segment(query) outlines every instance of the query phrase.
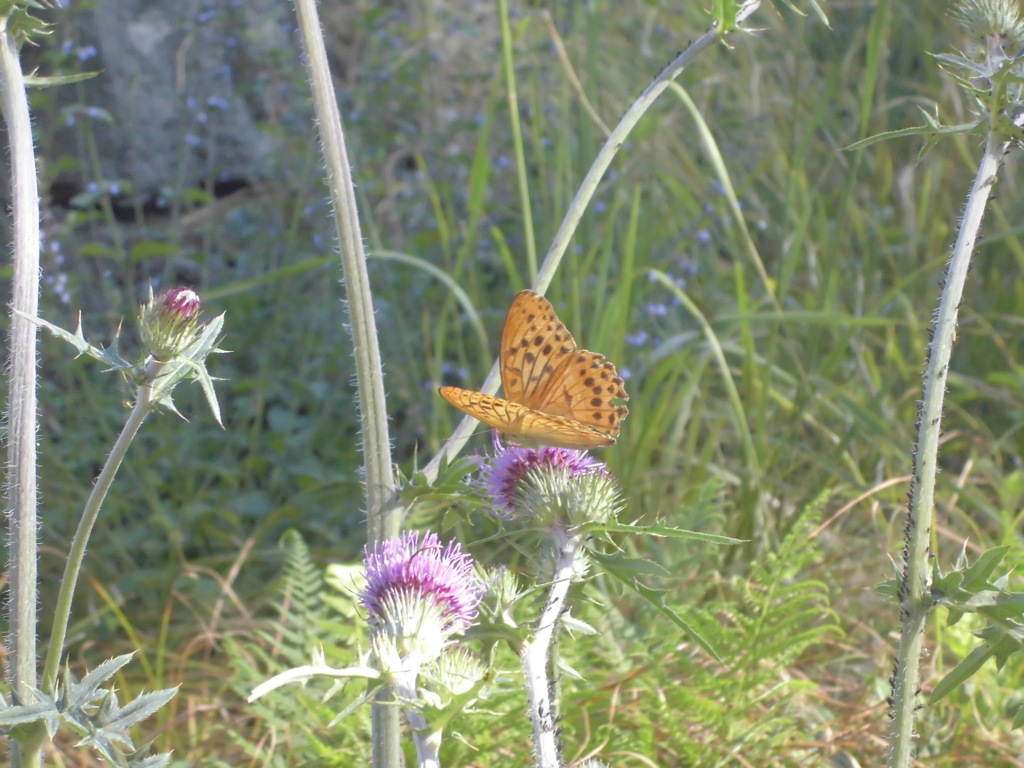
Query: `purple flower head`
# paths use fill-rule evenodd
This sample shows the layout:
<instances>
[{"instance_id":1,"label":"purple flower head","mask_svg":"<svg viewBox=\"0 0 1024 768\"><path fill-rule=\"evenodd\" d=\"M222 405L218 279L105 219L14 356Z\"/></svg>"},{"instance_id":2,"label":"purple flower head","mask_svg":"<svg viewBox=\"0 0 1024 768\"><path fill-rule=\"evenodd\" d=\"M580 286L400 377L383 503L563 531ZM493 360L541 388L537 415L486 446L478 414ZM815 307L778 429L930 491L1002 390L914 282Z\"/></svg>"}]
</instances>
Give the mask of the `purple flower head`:
<instances>
[{"instance_id":1,"label":"purple flower head","mask_svg":"<svg viewBox=\"0 0 1024 768\"><path fill-rule=\"evenodd\" d=\"M493 499L495 514L506 519L516 518L524 511L520 502L521 483L527 474L534 470L561 470L573 477L594 474L607 474L606 465L583 451L554 447L529 448L513 445L502 447L496 440L494 457L481 458L482 478L487 494Z\"/></svg>"},{"instance_id":2,"label":"purple flower head","mask_svg":"<svg viewBox=\"0 0 1024 768\"><path fill-rule=\"evenodd\" d=\"M474 574L472 559L455 540L443 547L435 533L425 533L421 542L419 532L411 531L364 549L367 585L361 601L368 612L371 625L379 627L393 620L389 607L400 601L428 601L439 610L447 633L456 633L465 630L475 617L485 587Z\"/></svg>"}]
</instances>

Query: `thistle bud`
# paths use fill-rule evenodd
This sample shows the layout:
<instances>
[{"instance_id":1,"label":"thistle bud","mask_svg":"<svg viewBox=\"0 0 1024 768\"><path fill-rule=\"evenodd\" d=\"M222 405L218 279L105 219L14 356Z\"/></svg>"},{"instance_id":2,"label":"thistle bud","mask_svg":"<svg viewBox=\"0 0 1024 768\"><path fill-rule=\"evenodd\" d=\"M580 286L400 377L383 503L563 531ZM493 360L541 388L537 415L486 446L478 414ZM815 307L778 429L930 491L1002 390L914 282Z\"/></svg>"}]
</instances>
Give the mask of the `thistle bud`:
<instances>
[{"instance_id":1,"label":"thistle bud","mask_svg":"<svg viewBox=\"0 0 1024 768\"><path fill-rule=\"evenodd\" d=\"M164 300L164 305L167 312L176 315L185 320L192 320L198 315L200 308L200 298L194 290L184 287L178 287L166 292Z\"/></svg>"},{"instance_id":2,"label":"thistle bud","mask_svg":"<svg viewBox=\"0 0 1024 768\"><path fill-rule=\"evenodd\" d=\"M161 293L154 297L151 289L148 300L140 306L139 325L143 347L153 358L162 362L167 362L180 355L194 342L201 327L199 320L200 304L199 296L194 290L184 287L178 287Z\"/></svg>"},{"instance_id":3,"label":"thistle bud","mask_svg":"<svg viewBox=\"0 0 1024 768\"><path fill-rule=\"evenodd\" d=\"M436 659L424 667L421 684L423 693L430 697L432 705L441 710L451 704L453 698L467 693L485 677L488 670L478 657L463 647L459 646L450 646Z\"/></svg>"},{"instance_id":4,"label":"thistle bud","mask_svg":"<svg viewBox=\"0 0 1024 768\"><path fill-rule=\"evenodd\" d=\"M973 38L987 41L991 39L999 40L1008 45L1017 46L1024 40L1024 23L1021 18L1019 4L1014 0L961 0L952 6L950 13L956 22Z\"/></svg>"}]
</instances>

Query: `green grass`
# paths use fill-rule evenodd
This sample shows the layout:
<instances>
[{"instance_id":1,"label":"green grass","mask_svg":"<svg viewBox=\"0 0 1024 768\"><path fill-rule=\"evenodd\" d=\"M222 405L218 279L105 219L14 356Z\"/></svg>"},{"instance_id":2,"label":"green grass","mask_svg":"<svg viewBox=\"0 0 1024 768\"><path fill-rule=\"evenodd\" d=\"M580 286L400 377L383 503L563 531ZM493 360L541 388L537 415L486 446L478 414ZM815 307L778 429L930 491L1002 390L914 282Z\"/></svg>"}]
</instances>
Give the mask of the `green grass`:
<instances>
[{"instance_id":1,"label":"green grass","mask_svg":"<svg viewBox=\"0 0 1024 768\"><path fill-rule=\"evenodd\" d=\"M613 580L598 579L576 608L602 635L562 642L561 650L586 681L563 680L567 756L598 749L615 765L809 765L845 751L867 766L881 760L898 610L872 592L900 551L913 428L929 320L979 143L968 136L945 140L921 159L911 138L843 151L863 136L922 122L916 109L936 106L945 123L963 122L967 106L927 54L963 45L938 7L883 2L830 9L833 30L783 9L755 14L756 35L737 35L701 56L679 81L714 143L704 138L682 94L668 91L639 126L603 181L548 293L579 342L629 369L630 414L618 446L603 453L630 501L625 518L747 538L743 547L723 548L651 538L622 540L626 551L661 564L671 575L648 582L715 639L725 663L711 661L661 613ZM227 311L226 355L212 360L227 429L216 429L196 393L179 397L190 424L165 415L146 423L100 519L73 618L71 661L84 668L132 647L146 650L122 680L125 694L183 683L182 691L151 731L183 763L236 765L270 732L281 738L267 765L303 765L290 749L321 743L323 764L357 764L366 747L364 722L356 717L327 733L331 712L306 693L247 708L246 687L301 657L302 641L281 651L281 535L298 529L317 564L358 561L364 533L352 362L301 70L284 57L276 73L294 82L293 125L267 125L279 135L299 130L259 193L185 236L175 230L121 233L174 244L196 265L209 311ZM448 28L441 37L466 55L424 68L418 24L365 15L351 42L367 73L388 70L389 77L356 81L343 104L369 247L409 257L371 260L397 464L408 477L438 451L458 416L436 396L437 383L480 384L491 365L506 304L530 280L519 182L528 190L536 250L542 255L603 139L551 48L546 26L531 7L511 23L526 172L517 176L501 63L482 43ZM966 538L970 548L1017 542L1021 502L1020 322L1024 259L1011 155L969 280L949 390L934 540L939 561L948 566ZM42 345L43 617L75 517L125 413L127 389L48 339ZM610 126L667 60L705 28L695 6L564 3L551 10L590 102ZM935 765L1010 764L1023 744L1008 724L1020 701L1021 665L1012 663L920 714L921 754ZM83 255L71 265L72 307L43 297L46 317L67 322L84 303L87 333L103 341L135 301L137 265ZM466 741L447 740L448 765L523 766L529 743L522 698L512 687L456 727ZM444 527L482 557L498 558L485 516L426 497L412 519ZM969 651L972 639L959 626L930 634L926 690ZM112 241L113 224L68 217L59 231L67 246ZM404 42L417 56L370 44L380 29ZM688 305L651 272L675 277ZM329 625L317 628L320 641L344 646ZM457 117L439 125L442 107Z\"/></svg>"}]
</instances>

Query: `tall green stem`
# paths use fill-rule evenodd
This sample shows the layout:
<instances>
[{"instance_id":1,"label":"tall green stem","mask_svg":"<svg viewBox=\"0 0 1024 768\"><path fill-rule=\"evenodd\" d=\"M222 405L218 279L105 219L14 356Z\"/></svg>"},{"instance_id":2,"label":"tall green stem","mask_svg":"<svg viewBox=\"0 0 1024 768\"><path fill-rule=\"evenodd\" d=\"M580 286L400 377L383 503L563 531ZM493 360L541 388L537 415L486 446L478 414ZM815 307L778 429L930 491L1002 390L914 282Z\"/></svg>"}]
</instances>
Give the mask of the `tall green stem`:
<instances>
[{"instance_id":1,"label":"tall green stem","mask_svg":"<svg viewBox=\"0 0 1024 768\"><path fill-rule=\"evenodd\" d=\"M910 765L914 739L914 718L920 674L920 658L926 621L933 605L930 589L930 547L941 418L949 364L954 341L959 307L971 257L1001 159L1008 145L992 131L989 135L964 212L959 232L948 266L928 352L922 398L919 408L912 483L904 553L904 576L900 591L901 619L901 637L893 675L892 720L888 765L892 768L904 768Z\"/></svg>"},{"instance_id":2,"label":"tall green stem","mask_svg":"<svg viewBox=\"0 0 1024 768\"><path fill-rule=\"evenodd\" d=\"M20 703L31 703L36 682L37 572L37 390L36 325L13 312L11 318L7 423L7 474L6 478L10 587L8 652L10 683ZM38 311L39 285L39 200L28 102L15 39L6 29L6 17L0 20L0 86L3 112L10 144L14 239L12 308L34 317ZM11 740L13 768L34 768L39 765L42 736L37 732L20 743Z\"/></svg>"},{"instance_id":3,"label":"tall green stem","mask_svg":"<svg viewBox=\"0 0 1024 768\"><path fill-rule=\"evenodd\" d=\"M337 226L355 357L356 380L361 422L360 432L364 453L369 541L377 541L397 535L402 525L402 510L397 501L391 459L383 376L369 282L354 189L342 126L326 56L315 0L296 0L299 27L306 50L316 117ZM372 711L373 765L382 768L402 765L399 743L399 708L388 704L391 694L383 692L378 695Z\"/></svg>"},{"instance_id":4,"label":"tall green stem","mask_svg":"<svg viewBox=\"0 0 1024 768\"><path fill-rule=\"evenodd\" d=\"M70 619L72 602L90 536L106 496L134 438L152 408L152 386L163 364L153 361L147 369L147 383L139 387L135 404L102 469L94 484L85 506L69 551L54 613L54 621L43 674L43 691L49 691L56 680Z\"/></svg>"},{"instance_id":5,"label":"tall green stem","mask_svg":"<svg viewBox=\"0 0 1024 768\"><path fill-rule=\"evenodd\" d=\"M517 183L523 222L524 240L528 272L531 281L535 280L537 275L537 259L534 229L528 182L529 171L526 165L516 84L516 77L512 46L513 39L508 14L508 0L498 0L498 9L501 31L502 64L505 78L511 133L517 170Z\"/></svg>"}]
</instances>

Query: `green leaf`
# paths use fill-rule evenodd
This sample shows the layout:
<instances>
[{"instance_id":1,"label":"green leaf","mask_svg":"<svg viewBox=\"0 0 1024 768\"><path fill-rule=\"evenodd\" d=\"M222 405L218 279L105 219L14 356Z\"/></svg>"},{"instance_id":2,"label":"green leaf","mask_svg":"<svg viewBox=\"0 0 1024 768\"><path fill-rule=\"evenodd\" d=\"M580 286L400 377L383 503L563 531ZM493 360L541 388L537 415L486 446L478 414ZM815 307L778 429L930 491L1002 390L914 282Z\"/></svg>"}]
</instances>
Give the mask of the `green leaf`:
<instances>
[{"instance_id":1,"label":"green leaf","mask_svg":"<svg viewBox=\"0 0 1024 768\"><path fill-rule=\"evenodd\" d=\"M721 663L722 658L715 648L691 622L666 605L662 597L666 591L651 589L638 582L634 582L633 586L639 594L661 613L678 626L713 658Z\"/></svg>"},{"instance_id":2,"label":"green leaf","mask_svg":"<svg viewBox=\"0 0 1024 768\"><path fill-rule=\"evenodd\" d=\"M719 654L712 645L692 623L666 605L662 597L665 591L648 588L634 577L643 573L664 577L670 575L661 565L641 558L631 558L618 555L608 555L593 550L589 555L604 568L605 572L630 586L635 590L660 612L678 626L710 655L717 660L721 661Z\"/></svg>"},{"instance_id":3,"label":"green leaf","mask_svg":"<svg viewBox=\"0 0 1024 768\"><path fill-rule=\"evenodd\" d=\"M116 673L120 669L129 663L135 654L130 652L106 661L90 672L81 681L75 682L68 668L65 668L66 698L68 707L85 707L102 697L106 695L106 691L101 690L100 686Z\"/></svg>"},{"instance_id":4,"label":"green leaf","mask_svg":"<svg viewBox=\"0 0 1024 768\"><path fill-rule=\"evenodd\" d=\"M105 730L126 734L125 739L127 744L127 729L149 717L156 712L172 699L177 693L179 686L141 695L123 707L119 707L111 711L107 720L102 722Z\"/></svg>"},{"instance_id":5,"label":"green leaf","mask_svg":"<svg viewBox=\"0 0 1024 768\"><path fill-rule=\"evenodd\" d=\"M648 574L663 577L668 576L669 572L658 563L642 558L633 558L616 553L608 554L595 550L590 550L588 554L608 572L613 573L621 580L627 581L637 574Z\"/></svg>"},{"instance_id":6,"label":"green leaf","mask_svg":"<svg viewBox=\"0 0 1024 768\"><path fill-rule=\"evenodd\" d=\"M171 753L161 753L163 754L154 755L140 759L134 759L134 756L128 760L130 768L163 768L168 765L171 758ZM145 748L148 750L148 746Z\"/></svg>"},{"instance_id":7,"label":"green leaf","mask_svg":"<svg viewBox=\"0 0 1024 768\"><path fill-rule=\"evenodd\" d=\"M929 698L929 703L934 704L961 686L968 680L973 677L985 662L1001 653L1019 649L1019 644L1007 637L1004 638L992 646L984 646L975 649L935 686Z\"/></svg>"},{"instance_id":8,"label":"green leaf","mask_svg":"<svg viewBox=\"0 0 1024 768\"><path fill-rule=\"evenodd\" d=\"M23 9L19 8L10 12L6 21L6 31L17 39L18 43L33 42L43 36L51 34L50 25L33 16ZM42 9L34 0L21 0L21 5L30 5Z\"/></svg>"},{"instance_id":9,"label":"green leaf","mask_svg":"<svg viewBox=\"0 0 1024 768\"><path fill-rule=\"evenodd\" d=\"M59 725L60 714L53 698L45 695L40 691L36 691L37 702L30 704L11 706L0 708L0 728L5 730L20 725L31 723L42 720L46 725L48 732L51 737L55 734Z\"/></svg>"},{"instance_id":10,"label":"green leaf","mask_svg":"<svg viewBox=\"0 0 1024 768\"><path fill-rule=\"evenodd\" d=\"M51 87L71 84L91 79L99 75L99 72L86 72L66 75L52 76L27 75L24 79L27 86L41 88Z\"/></svg>"},{"instance_id":11,"label":"green leaf","mask_svg":"<svg viewBox=\"0 0 1024 768\"><path fill-rule=\"evenodd\" d=\"M990 549L983 553L975 562L963 572L964 577L961 588L967 591L974 591L991 586L991 576L993 572L999 565L1010 549L1007 545Z\"/></svg>"},{"instance_id":12,"label":"green leaf","mask_svg":"<svg viewBox=\"0 0 1024 768\"><path fill-rule=\"evenodd\" d=\"M980 119L973 122L949 126L940 125L927 113L922 110L928 125L918 126L881 133L850 144L844 149L851 151L862 149L876 143L906 136L922 135L929 139L925 148L930 148L941 136L973 132L987 121Z\"/></svg>"},{"instance_id":13,"label":"green leaf","mask_svg":"<svg viewBox=\"0 0 1024 768\"><path fill-rule=\"evenodd\" d=\"M199 337L178 357L166 364L158 377L152 384L152 395L154 403L180 416L171 396L174 387L186 376L191 376L199 381L217 424L223 426L219 406L211 377L205 367L205 360L210 353L224 351L215 348L225 317L223 313L207 323Z\"/></svg>"},{"instance_id":14,"label":"green leaf","mask_svg":"<svg viewBox=\"0 0 1024 768\"><path fill-rule=\"evenodd\" d=\"M600 524L596 523L585 527L587 530L616 532L621 533L656 536L669 538L688 539L723 545L733 545L745 543L746 540L689 530L669 527L661 523L649 526L619 523Z\"/></svg>"},{"instance_id":15,"label":"green leaf","mask_svg":"<svg viewBox=\"0 0 1024 768\"><path fill-rule=\"evenodd\" d=\"M897 578L882 582L874 586L874 591L878 594L888 598L893 601L897 600L900 587L902 583L902 578Z\"/></svg>"},{"instance_id":16,"label":"green leaf","mask_svg":"<svg viewBox=\"0 0 1024 768\"><path fill-rule=\"evenodd\" d=\"M84 354L106 363L110 366L109 370L135 371L135 367L120 355L118 349L118 333L109 347L105 348L96 347L88 343L83 334L80 314L77 330L73 333L40 318L26 314L18 310L12 310L19 316L41 327L45 328L55 335L71 344L78 352L78 356Z\"/></svg>"}]
</instances>

